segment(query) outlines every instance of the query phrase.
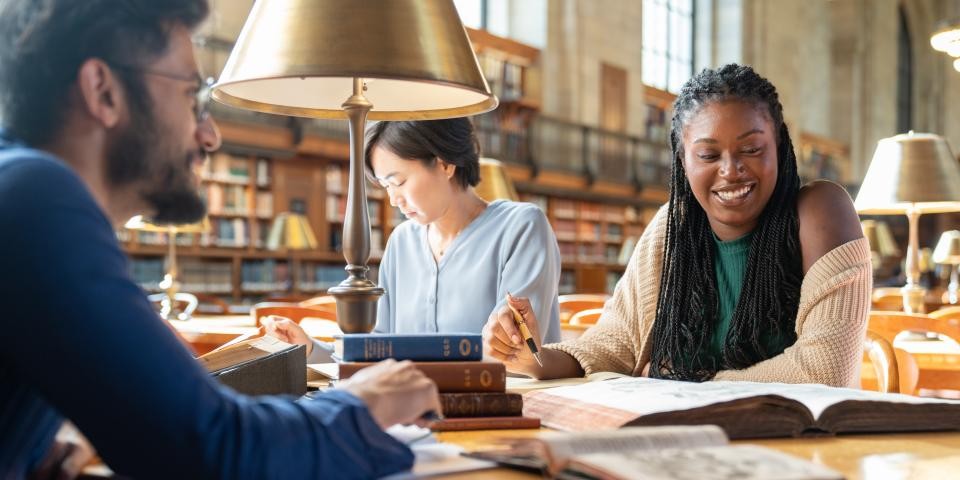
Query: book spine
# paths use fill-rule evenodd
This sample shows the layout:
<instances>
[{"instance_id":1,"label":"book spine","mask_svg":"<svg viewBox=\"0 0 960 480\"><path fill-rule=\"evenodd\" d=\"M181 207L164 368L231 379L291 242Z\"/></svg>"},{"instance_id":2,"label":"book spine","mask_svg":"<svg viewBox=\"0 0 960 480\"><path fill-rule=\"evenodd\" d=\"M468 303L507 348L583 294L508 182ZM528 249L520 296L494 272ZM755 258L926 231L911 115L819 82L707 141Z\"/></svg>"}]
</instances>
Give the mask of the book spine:
<instances>
[{"instance_id":1,"label":"book spine","mask_svg":"<svg viewBox=\"0 0 960 480\"><path fill-rule=\"evenodd\" d=\"M473 417L519 416L522 414L522 395L515 393L445 393L440 395L442 411L446 418Z\"/></svg>"},{"instance_id":2,"label":"book spine","mask_svg":"<svg viewBox=\"0 0 960 480\"><path fill-rule=\"evenodd\" d=\"M504 392L506 384L506 372L504 364L497 362L414 362L415 366L436 383L440 393L493 392ZM339 363L339 376L341 380L348 378L361 369L374 364L369 362L354 362L350 363Z\"/></svg>"},{"instance_id":3,"label":"book spine","mask_svg":"<svg viewBox=\"0 0 960 480\"><path fill-rule=\"evenodd\" d=\"M453 431L476 430L509 429L537 429L541 426L539 418L523 417L482 417L478 418L447 418L434 423L430 428L434 431Z\"/></svg>"},{"instance_id":4,"label":"book spine","mask_svg":"<svg viewBox=\"0 0 960 480\"><path fill-rule=\"evenodd\" d=\"M428 361L479 361L482 357L482 339L480 335L403 336L380 335L370 336L346 336L342 337L343 347L342 360L356 362L373 362L391 358L399 360Z\"/></svg>"}]
</instances>

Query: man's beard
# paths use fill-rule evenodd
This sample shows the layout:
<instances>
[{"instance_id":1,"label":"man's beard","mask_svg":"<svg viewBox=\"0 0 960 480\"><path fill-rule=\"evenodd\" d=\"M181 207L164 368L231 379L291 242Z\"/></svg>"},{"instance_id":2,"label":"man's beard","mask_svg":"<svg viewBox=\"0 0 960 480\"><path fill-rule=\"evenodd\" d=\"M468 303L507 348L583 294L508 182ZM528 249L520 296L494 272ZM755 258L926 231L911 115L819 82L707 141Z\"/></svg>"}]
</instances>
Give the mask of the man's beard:
<instances>
[{"instance_id":1,"label":"man's beard","mask_svg":"<svg viewBox=\"0 0 960 480\"><path fill-rule=\"evenodd\" d=\"M135 183L141 185L138 194L150 207L153 213L147 217L153 224L181 224L197 222L206 215L206 206L193 182L191 168L194 159L205 154L200 150L193 152L177 152L168 146L175 144L171 136L160 129L148 105L132 105L130 123L111 147L107 157L107 174L109 183L115 187Z\"/></svg>"}]
</instances>

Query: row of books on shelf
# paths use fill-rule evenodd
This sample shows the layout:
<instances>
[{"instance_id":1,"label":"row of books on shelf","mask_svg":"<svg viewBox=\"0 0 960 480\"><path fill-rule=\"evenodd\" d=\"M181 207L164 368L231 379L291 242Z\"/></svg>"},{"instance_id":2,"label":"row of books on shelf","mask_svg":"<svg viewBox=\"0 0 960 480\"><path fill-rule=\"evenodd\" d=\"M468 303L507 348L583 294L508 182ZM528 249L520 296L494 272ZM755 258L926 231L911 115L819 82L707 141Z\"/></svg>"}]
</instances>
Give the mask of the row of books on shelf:
<instances>
[{"instance_id":1,"label":"row of books on shelf","mask_svg":"<svg viewBox=\"0 0 960 480\"><path fill-rule=\"evenodd\" d=\"M337 285L344 280L347 276L343 265L335 264L305 263L300 265L300 271L297 288L301 291L322 291Z\"/></svg>"},{"instance_id":2,"label":"row of books on shelf","mask_svg":"<svg viewBox=\"0 0 960 480\"><path fill-rule=\"evenodd\" d=\"M629 260L629 256L633 249L626 253L621 246L615 245L593 244L577 244L566 242L559 242L558 244L562 261L567 262L619 264L623 265Z\"/></svg>"},{"instance_id":3,"label":"row of books on shelf","mask_svg":"<svg viewBox=\"0 0 960 480\"><path fill-rule=\"evenodd\" d=\"M546 211L545 206L549 203L552 209L554 218L572 220L576 219L588 221L605 222L614 224L633 223L640 221L642 217L635 206L606 205L597 203L585 202L580 202L568 199L554 198L547 201L546 197L529 197Z\"/></svg>"},{"instance_id":4,"label":"row of books on shelf","mask_svg":"<svg viewBox=\"0 0 960 480\"><path fill-rule=\"evenodd\" d=\"M279 261L272 259L267 259L263 260L246 260L241 263L241 288L245 291L285 291L289 289L291 285L290 270L287 261Z\"/></svg>"},{"instance_id":5,"label":"row of books on shelf","mask_svg":"<svg viewBox=\"0 0 960 480\"><path fill-rule=\"evenodd\" d=\"M328 195L326 202L326 217L328 222L335 223L341 223L345 220L347 199L345 195ZM371 226L378 226L382 224L382 207L383 203L378 199L372 198L367 198L368 215Z\"/></svg>"},{"instance_id":6,"label":"row of books on shelf","mask_svg":"<svg viewBox=\"0 0 960 480\"><path fill-rule=\"evenodd\" d=\"M261 218L271 218L274 214L273 193L268 191L249 192L247 188L241 185L227 185L212 183L206 185L205 193L208 210L211 215L231 215L248 216L252 214Z\"/></svg>"},{"instance_id":7,"label":"row of books on shelf","mask_svg":"<svg viewBox=\"0 0 960 480\"><path fill-rule=\"evenodd\" d=\"M370 231L370 243L371 255L378 257L382 255L385 247L383 229L379 227L373 226ZM338 228L333 228L330 232L330 249L337 252L341 252L343 247L343 240L342 230Z\"/></svg>"},{"instance_id":8,"label":"row of books on shelf","mask_svg":"<svg viewBox=\"0 0 960 480\"><path fill-rule=\"evenodd\" d=\"M253 247L260 248L264 246L269 232L267 220L256 221L252 232L248 219L242 218L212 218L210 222L210 231L201 234L189 233L181 233L176 235L177 246L188 247L198 244L204 247L246 247L251 245L251 236L253 240ZM118 241L125 242L134 239L141 245L167 245L169 236L167 233L142 231L132 232L125 229L117 230Z\"/></svg>"},{"instance_id":9,"label":"row of books on shelf","mask_svg":"<svg viewBox=\"0 0 960 480\"><path fill-rule=\"evenodd\" d=\"M179 261L177 278L180 285L180 290L189 292L219 294L232 292L232 270L230 262L216 262L186 259ZM167 272L162 258L133 258L130 262L130 272L135 282L145 290L150 291L159 291L158 284Z\"/></svg>"},{"instance_id":10,"label":"row of books on shelf","mask_svg":"<svg viewBox=\"0 0 960 480\"><path fill-rule=\"evenodd\" d=\"M482 52L478 55L478 61L491 90L498 98L505 100L515 100L523 97L523 66L507 61L499 55Z\"/></svg>"},{"instance_id":11,"label":"row of books on shelf","mask_svg":"<svg viewBox=\"0 0 960 480\"><path fill-rule=\"evenodd\" d=\"M205 164L202 174L202 178L208 181L249 185L252 175L256 186L261 187L268 187L270 183L270 174L269 161L264 158L255 159L252 172L249 157L237 156L224 152L219 152L212 155L209 161Z\"/></svg>"}]
</instances>

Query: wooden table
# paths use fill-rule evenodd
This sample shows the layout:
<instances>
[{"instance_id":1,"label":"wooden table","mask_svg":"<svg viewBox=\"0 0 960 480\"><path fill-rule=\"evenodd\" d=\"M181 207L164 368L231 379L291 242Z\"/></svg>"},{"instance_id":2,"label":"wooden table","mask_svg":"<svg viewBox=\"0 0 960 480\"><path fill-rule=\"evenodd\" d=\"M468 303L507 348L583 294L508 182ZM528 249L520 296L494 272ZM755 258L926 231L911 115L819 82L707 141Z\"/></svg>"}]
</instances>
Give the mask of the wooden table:
<instances>
[{"instance_id":1,"label":"wooden table","mask_svg":"<svg viewBox=\"0 0 960 480\"><path fill-rule=\"evenodd\" d=\"M960 432L943 433L864 435L793 439L779 439L738 441L733 443L759 445L774 449L824 465L838 471L850 480L894 479L931 480L948 478L960 471ZM528 437L536 434L538 430L504 430L500 431L445 432L436 434L440 441L457 444L469 451L493 447L493 440L499 437ZM532 479L540 476L503 468L460 473L439 478L490 479Z\"/></svg>"}]
</instances>

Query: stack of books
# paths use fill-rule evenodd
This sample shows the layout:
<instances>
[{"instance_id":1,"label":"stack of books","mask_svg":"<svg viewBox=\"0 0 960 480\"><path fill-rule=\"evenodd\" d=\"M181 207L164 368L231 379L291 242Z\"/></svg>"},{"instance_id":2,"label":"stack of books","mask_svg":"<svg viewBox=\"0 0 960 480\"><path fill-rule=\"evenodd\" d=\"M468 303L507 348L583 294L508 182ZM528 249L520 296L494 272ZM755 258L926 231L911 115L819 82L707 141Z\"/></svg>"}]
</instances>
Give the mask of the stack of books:
<instances>
[{"instance_id":1,"label":"stack of books","mask_svg":"<svg viewBox=\"0 0 960 480\"><path fill-rule=\"evenodd\" d=\"M444 419L434 424L432 429L436 431L533 428L540 428L539 419L522 416L522 395L506 392L506 369L501 362L482 360L482 339L480 334L345 334L335 339L334 357L337 361L337 375L340 380L347 379L359 370L384 359L411 360L420 371L436 382L439 390Z\"/></svg>"}]
</instances>

